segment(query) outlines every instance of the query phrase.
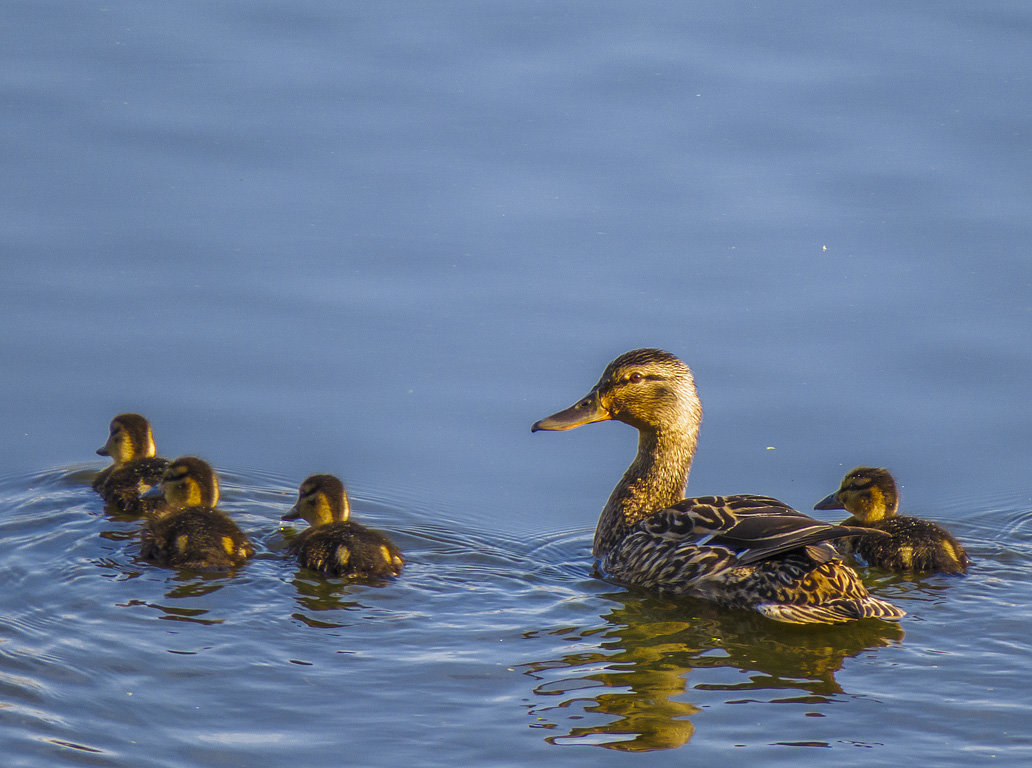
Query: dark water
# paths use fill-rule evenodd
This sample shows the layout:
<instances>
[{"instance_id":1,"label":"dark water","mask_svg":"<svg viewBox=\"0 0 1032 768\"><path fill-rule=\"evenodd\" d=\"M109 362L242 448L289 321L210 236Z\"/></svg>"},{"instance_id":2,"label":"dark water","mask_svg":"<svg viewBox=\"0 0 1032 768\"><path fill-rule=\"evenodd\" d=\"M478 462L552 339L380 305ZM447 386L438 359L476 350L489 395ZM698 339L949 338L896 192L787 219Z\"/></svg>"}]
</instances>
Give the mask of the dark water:
<instances>
[{"instance_id":1,"label":"dark water","mask_svg":"<svg viewBox=\"0 0 1032 768\"><path fill-rule=\"evenodd\" d=\"M1032 259L1031 11L1024 3L704 4L635 3L266 3L6 3L0 50L0 152L0 424L0 737L7 765L454 765L735 762L841 764L1028 765L1030 595ZM807 510L857 464L889 465L903 484L903 509L945 523L977 561L969 577L913 580L868 573L872 589L909 610L902 624L807 629L621 589L591 577L588 549L597 512L633 453L633 432L614 423L531 437L529 424L582 396L615 354L642 345L667 347L693 366L707 415L690 488L699 493L766 492ZM188 576L137 561L133 522L110 519L88 485L110 416L129 409L149 415L163 455L204 455L223 472L226 508L256 540L260 555L234 576ZM285 558L278 520L307 473L338 472L355 496L355 517L388 532L409 558L404 577L384 587L300 577Z\"/></svg>"}]
</instances>

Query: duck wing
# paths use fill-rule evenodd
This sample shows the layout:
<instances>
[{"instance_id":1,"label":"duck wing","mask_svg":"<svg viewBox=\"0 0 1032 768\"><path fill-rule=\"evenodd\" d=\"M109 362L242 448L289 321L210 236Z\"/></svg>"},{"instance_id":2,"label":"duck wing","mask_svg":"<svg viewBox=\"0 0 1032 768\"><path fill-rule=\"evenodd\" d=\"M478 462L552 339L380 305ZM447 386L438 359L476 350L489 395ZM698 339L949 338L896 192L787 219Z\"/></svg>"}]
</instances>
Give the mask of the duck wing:
<instances>
[{"instance_id":1,"label":"duck wing","mask_svg":"<svg viewBox=\"0 0 1032 768\"><path fill-rule=\"evenodd\" d=\"M833 623L861 618L899 619L905 612L869 594L856 573L845 565L830 541L843 536L869 535L871 529L822 523L770 497L735 496L685 499L636 523L599 562L602 573L616 582L712 600L724 606L751 609L778 621L793 623Z\"/></svg>"},{"instance_id":2,"label":"duck wing","mask_svg":"<svg viewBox=\"0 0 1032 768\"><path fill-rule=\"evenodd\" d=\"M654 513L640 523L651 535L666 539L675 538L699 547L715 546L724 547L733 552L737 564L744 565L768 559L793 550L802 549L816 562L826 562L838 555L826 542L841 537L869 534L871 529L831 524L816 520L771 497L743 495L724 497L705 497L684 499L671 507Z\"/></svg>"}]
</instances>

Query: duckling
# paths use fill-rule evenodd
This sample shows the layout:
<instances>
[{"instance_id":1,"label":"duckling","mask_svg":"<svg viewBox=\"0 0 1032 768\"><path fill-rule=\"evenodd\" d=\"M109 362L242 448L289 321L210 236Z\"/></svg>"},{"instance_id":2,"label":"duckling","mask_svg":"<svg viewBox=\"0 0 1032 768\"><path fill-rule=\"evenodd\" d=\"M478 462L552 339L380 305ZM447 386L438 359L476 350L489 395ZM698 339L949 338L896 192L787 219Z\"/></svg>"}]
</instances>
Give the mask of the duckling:
<instances>
[{"instance_id":1,"label":"duckling","mask_svg":"<svg viewBox=\"0 0 1032 768\"><path fill-rule=\"evenodd\" d=\"M638 453L604 506L594 536L593 555L602 574L619 583L707 599L727 607L752 609L774 620L789 623L837 623L861 618L900 619L906 612L868 593L856 572L844 564L829 540L869 532L865 529L822 523L775 499L757 495L714 496L683 498L697 443L702 411L690 368L676 356L659 349L637 349L617 357L605 369L596 385L577 404L534 423L532 431L569 429L604 420L619 420L639 430Z\"/></svg>"},{"instance_id":2,"label":"duckling","mask_svg":"<svg viewBox=\"0 0 1032 768\"><path fill-rule=\"evenodd\" d=\"M172 461L161 478L160 489L154 489L147 495L161 493L165 505L148 515L141 531L141 553L143 557L164 565L202 570L229 570L238 566L254 554L254 549L245 535L226 514L215 508L219 500L219 489L217 477L213 469L200 458L186 456Z\"/></svg>"},{"instance_id":3,"label":"duckling","mask_svg":"<svg viewBox=\"0 0 1032 768\"><path fill-rule=\"evenodd\" d=\"M841 524L845 526L860 526L888 533L889 537L865 535L843 539L836 545L841 551L855 555L869 565L887 570L946 573L966 573L970 560L962 546L951 534L937 524L915 517L897 515L899 495L893 475L885 468L857 467L845 475L839 489L814 505L814 510L844 509L852 515Z\"/></svg>"},{"instance_id":4,"label":"duckling","mask_svg":"<svg viewBox=\"0 0 1032 768\"><path fill-rule=\"evenodd\" d=\"M330 576L345 576L363 578L381 578L399 575L404 564L400 550L382 534L350 520L350 503L343 485L337 477L326 473L309 476L300 486L297 504L281 518L286 521L302 518L312 526L291 542L290 549L297 557L302 567L319 571Z\"/></svg>"},{"instance_id":5,"label":"duckling","mask_svg":"<svg viewBox=\"0 0 1032 768\"><path fill-rule=\"evenodd\" d=\"M159 500L142 502L140 496L159 483L169 461L156 456L156 449L151 426L146 418L136 413L124 413L116 416L110 423L109 437L105 444L95 452L99 455L112 457L112 463L94 478L92 486L108 504L111 510L125 515L140 515L160 504Z\"/></svg>"}]
</instances>

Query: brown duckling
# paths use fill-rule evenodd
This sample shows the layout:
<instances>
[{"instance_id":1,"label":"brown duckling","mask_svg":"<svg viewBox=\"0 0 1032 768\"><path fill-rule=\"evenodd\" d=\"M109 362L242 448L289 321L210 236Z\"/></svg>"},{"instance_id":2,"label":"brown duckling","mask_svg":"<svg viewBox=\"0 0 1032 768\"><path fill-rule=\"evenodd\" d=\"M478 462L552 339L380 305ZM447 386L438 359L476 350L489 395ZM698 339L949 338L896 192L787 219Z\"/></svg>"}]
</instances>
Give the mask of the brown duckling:
<instances>
[{"instance_id":1,"label":"brown duckling","mask_svg":"<svg viewBox=\"0 0 1032 768\"><path fill-rule=\"evenodd\" d=\"M159 505L160 501L141 501L140 497L152 487L157 485L169 463L167 459L156 456L156 448L151 426L146 418L136 413L122 413L111 420L108 440L96 453L102 456L110 456L113 463L94 478L92 486L108 504L110 510L127 515L139 515Z\"/></svg>"},{"instance_id":2,"label":"brown duckling","mask_svg":"<svg viewBox=\"0 0 1032 768\"><path fill-rule=\"evenodd\" d=\"M173 460L163 475L159 489L153 490L147 495L161 493L165 503L158 509L148 514L141 532L141 555L159 564L201 570L230 570L240 565L255 552L246 536L226 514L216 508L219 498L218 480L214 470L202 459L187 456Z\"/></svg>"},{"instance_id":3,"label":"brown duckling","mask_svg":"<svg viewBox=\"0 0 1032 768\"><path fill-rule=\"evenodd\" d=\"M565 430L604 420L619 420L638 429L638 453L606 503L596 529L593 552L601 571L613 580L669 593L705 598L725 606L751 609L776 620L789 623L833 623L863 618L900 619L905 612L869 593L854 570L845 565L829 541L861 531L818 521L771 497L748 495L683 498L696 447L702 412L690 368L674 355L658 349L641 349L622 354L607 366L597 384L573 406L534 423L532 430Z\"/></svg>"},{"instance_id":4,"label":"brown duckling","mask_svg":"<svg viewBox=\"0 0 1032 768\"><path fill-rule=\"evenodd\" d=\"M309 476L300 486L297 504L281 519L286 520L304 519L311 527L300 534L291 542L290 548L302 567L319 571L327 575L363 578L381 578L399 575L404 564L400 550L382 534L350 520L350 503L343 485L337 477L325 473Z\"/></svg>"},{"instance_id":5,"label":"brown duckling","mask_svg":"<svg viewBox=\"0 0 1032 768\"><path fill-rule=\"evenodd\" d=\"M935 523L915 517L898 515L899 493L893 475L885 468L857 467L845 475L839 489L813 506L818 510L844 509L852 514L840 525L865 527L888 533L889 537L865 535L842 539L835 545L843 552L853 554L870 566L897 571L952 573L966 573L970 561L962 546L950 533Z\"/></svg>"}]
</instances>

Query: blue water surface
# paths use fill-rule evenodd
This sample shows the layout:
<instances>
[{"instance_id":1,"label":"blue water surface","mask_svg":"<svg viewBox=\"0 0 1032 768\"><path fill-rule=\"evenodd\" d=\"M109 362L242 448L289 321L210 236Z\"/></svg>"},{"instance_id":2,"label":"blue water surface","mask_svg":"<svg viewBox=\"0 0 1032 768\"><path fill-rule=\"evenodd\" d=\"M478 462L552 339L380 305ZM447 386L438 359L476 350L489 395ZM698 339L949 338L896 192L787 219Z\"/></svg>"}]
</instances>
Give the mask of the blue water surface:
<instances>
[{"instance_id":1,"label":"blue water surface","mask_svg":"<svg viewBox=\"0 0 1032 768\"><path fill-rule=\"evenodd\" d=\"M751 760L764 765L1029 764L1029 530L1031 524L1032 238L1032 9L1025 3L561 3L107 2L9 1L1 28L0 353L0 580L8 585L0 614L0 731L10 765L378 765L675 764ZM634 452L634 433L618 423L531 437L529 424L583 396L612 357L637 346L667 347L694 368L706 415L689 489L697 493L770 493L806 511L858 463L889 466L903 485L904 510L939 520L966 542L977 563L969 577L917 580L867 573L872 589L910 611L900 626L788 629L755 617L624 590L592 577L589 540L601 506ZM110 519L88 486L111 415L145 412L164 455L200 454L224 474L226 507L258 542L259 557L235 576L193 578L136 559L134 522ZM355 495L356 514L388 532L408 554L406 574L386 587L344 585L294 572L277 521L311 472L339 473Z\"/></svg>"}]
</instances>

